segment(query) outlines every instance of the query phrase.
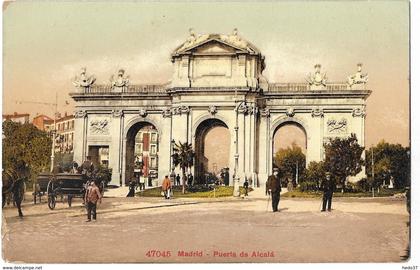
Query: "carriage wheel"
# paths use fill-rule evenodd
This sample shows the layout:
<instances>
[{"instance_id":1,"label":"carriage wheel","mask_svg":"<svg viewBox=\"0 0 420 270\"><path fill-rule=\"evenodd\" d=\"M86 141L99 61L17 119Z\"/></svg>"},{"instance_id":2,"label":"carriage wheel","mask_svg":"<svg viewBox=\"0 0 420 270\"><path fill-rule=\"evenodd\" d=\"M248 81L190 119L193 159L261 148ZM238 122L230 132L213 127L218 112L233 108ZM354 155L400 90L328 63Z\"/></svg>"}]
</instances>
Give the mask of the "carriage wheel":
<instances>
[{"instance_id":1,"label":"carriage wheel","mask_svg":"<svg viewBox=\"0 0 420 270\"><path fill-rule=\"evenodd\" d=\"M54 209L56 204L56 200L54 192L54 183L50 180L47 186L48 205L48 207L52 210Z\"/></svg>"},{"instance_id":2,"label":"carriage wheel","mask_svg":"<svg viewBox=\"0 0 420 270\"><path fill-rule=\"evenodd\" d=\"M50 196L49 194L48 199L48 206L52 211L55 207L56 203L55 196L53 195Z\"/></svg>"}]
</instances>

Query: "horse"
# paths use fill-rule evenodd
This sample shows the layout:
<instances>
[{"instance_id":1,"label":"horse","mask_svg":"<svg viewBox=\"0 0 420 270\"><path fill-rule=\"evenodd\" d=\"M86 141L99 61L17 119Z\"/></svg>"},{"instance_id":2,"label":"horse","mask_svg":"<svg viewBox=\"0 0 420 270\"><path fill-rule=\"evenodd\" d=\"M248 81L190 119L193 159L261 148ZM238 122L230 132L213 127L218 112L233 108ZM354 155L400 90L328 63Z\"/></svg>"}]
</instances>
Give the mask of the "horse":
<instances>
[{"instance_id":1,"label":"horse","mask_svg":"<svg viewBox=\"0 0 420 270\"><path fill-rule=\"evenodd\" d=\"M25 188L25 183L24 178L19 178L17 174L10 170L6 170L2 172L2 209L6 205L6 201L9 205L11 197L13 199L13 203L18 209L18 213L20 217L24 217L21 210L21 204L24 198Z\"/></svg>"}]
</instances>

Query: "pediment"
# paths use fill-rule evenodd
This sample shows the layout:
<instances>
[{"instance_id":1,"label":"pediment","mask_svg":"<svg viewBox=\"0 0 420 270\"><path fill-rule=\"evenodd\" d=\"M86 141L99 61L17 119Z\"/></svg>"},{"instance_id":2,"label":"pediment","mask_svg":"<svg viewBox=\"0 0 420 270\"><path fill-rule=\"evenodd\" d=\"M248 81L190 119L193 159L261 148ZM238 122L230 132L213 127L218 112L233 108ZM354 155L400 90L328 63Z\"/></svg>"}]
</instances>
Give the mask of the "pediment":
<instances>
[{"instance_id":1,"label":"pediment","mask_svg":"<svg viewBox=\"0 0 420 270\"><path fill-rule=\"evenodd\" d=\"M201 53L205 54L210 53L234 53L238 51L238 49L233 47L217 41L210 41L212 42L207 42L198 46L194 48L194 51L197 53Z\"/></svg>"},{"instance_id":2,"label":"pediment","mask_svg":"<svg viewBox=\"0 0 420 270\"><path fill-rule=\"evenodd\" d=\"M244 48L239 47L228 43L223 41L218 38L208 38L199 42L199 40L194 43L196 44L185 44L179 47L175 52L177 54L189 53L216 54L236 53L240 52L247 53L249 52Z\"/></svg>"}]
</instances>

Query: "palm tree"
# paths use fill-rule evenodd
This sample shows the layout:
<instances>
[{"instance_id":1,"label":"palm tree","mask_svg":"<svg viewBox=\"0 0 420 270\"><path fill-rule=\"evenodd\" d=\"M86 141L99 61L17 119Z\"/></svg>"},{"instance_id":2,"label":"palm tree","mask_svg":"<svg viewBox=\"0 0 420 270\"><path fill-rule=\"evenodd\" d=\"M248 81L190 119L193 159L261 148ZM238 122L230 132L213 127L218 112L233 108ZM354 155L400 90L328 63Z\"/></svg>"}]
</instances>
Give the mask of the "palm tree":
<instances>
[{"instance_id":1,"label":"palm tree","mask_svg":"<svg viewBox=\"0 0 420 270\"><path fill-rule=\"evenodd\" d=\"M183 195L185 193L185 189L186 169L192 167L194 162L194 156L195 156L194 152L192 148L192 144L188 143L189 142L183 143L179 142L179 143L174 145L172 157L174 166L179 166L182 171L182 191Z\"/></svg>"}]
</instances>

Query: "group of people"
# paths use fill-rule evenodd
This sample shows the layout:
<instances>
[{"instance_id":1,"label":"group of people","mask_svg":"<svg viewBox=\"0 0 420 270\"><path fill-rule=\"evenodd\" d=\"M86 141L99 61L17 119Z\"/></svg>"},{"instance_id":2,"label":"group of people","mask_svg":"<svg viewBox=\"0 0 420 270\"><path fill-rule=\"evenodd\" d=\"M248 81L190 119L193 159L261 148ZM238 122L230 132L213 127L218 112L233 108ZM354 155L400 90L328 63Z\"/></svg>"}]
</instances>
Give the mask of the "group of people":
<instances>
[{"instance_id":1,"label":"group of people","mask_svg":"<svg viewBox=\"0 0 420 270\"><path fill-rule=\"evenodd\" d=\"M272 208L273 212L278 212L279 210L278 206L280 201L281 185L281 181L279 176L279 172L277 168L275 168L272 175L269 176L266 185L266 195L268 195L272 202ZM335 189L335 184L329 172L326 172L325 177L321 182L321 190L323 191L322 206L321 212L331 211L333 193Z\"/></svg>"}]
</instances>

